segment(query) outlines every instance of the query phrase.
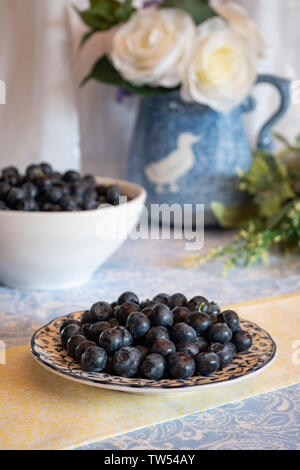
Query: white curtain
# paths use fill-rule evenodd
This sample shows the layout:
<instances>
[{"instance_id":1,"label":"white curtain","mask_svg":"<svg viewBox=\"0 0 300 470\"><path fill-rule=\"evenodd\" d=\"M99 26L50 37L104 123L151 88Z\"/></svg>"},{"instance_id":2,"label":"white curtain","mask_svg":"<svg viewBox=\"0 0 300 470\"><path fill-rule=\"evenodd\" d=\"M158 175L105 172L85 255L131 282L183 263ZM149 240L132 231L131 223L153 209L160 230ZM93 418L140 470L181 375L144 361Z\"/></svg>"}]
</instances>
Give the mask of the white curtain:
<instances>
[{"instance_id":1,"label":"white curtain","mask_svg":"<svg viewBox=\"0 0 300 470\"><path fill-rule=\"evenodd\" d=\"M79 112L82 160L84 170L99 174L124 177L126 173L126 159L136 114L138 98L128 98L121 104L116 101L116 89L91 81L83 88L79 88L80 81L105 48L105 34L96 35L86 45L82 51L78 51L79 40L85 28L70 5L75 4L82 9L88 4L88 0L0 0L0 80L5 80L7 87L7 105L0 105L0 166L13 163L23 167L30 161L48 160L59 169L80 166L79 135L76 106ZM300 0L236 0L248 10L260 28L267 46L266 54L259 67L259 72L272 73L295 80L300 79ZM246 118L250 141L254 143L258 128L278 104L278 95L268 86L262 85L253 92L259 98L258 109ZM300 104L294 104L277 129L291 138L300 132Z\"/></svg>"},{"instance_id":2,"label":"white curtain","mask_svg":"<svg viewBox=\"0 0 300 470\"><path fill-rule=\"evenodd\" d=\"M79 131L72 63L72 46L68 13L66 1L58 0L0 0L0 80L5 81L7 91L6 104L0 104L0 167L14 164L23 169L28 163L43 160L54 164L57 169L80 168L80 152Z\"/></svg>"}]
</instances>

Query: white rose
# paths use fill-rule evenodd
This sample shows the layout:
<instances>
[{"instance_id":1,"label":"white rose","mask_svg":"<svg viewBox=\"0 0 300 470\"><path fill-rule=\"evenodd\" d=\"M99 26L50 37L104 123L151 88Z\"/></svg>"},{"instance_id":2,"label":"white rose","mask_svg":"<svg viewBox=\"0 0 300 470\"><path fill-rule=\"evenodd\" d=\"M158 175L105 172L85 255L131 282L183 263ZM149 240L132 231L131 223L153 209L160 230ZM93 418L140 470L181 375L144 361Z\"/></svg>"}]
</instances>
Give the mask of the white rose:
<instances>
[{"instance_id":1,"label":"white rose","mask_svg":"<svg viewBox=\"0 0 300 470\"><path fill-rule=\"evenodd\" d=\"M234 107L241 103L248 93L256 78L256 54L254 48L239 35L232 31L226 22L220 18L213 18L201 24L198 28L198 35L196 41L192 58L185 72L181 92L182 98L186 101L195 101L207 105L216 110L222 112L227 112Z\"/></svg>"},{"instance_id":2,"label":"white rose","mask_svg":"<svg viewBox=\"0 0 300 470\"><path fill-rule=\"evenodd\" d=\"M179 85L183 72L189 59L195 33L195 26L190 16L180 9L172 8L159 9L154 6L137 12L124 24L117 29L112 41L111 59L115 67L126 80L136 85L161 86L171 88Z\"/></svg>"},{"instance_id":3,"label":"white rose","mask_svg":"<svg viewBox=\"0 0 300 470\"><path fill-rule=\"evenodd\" d=\"M247 12L244 8L237 4L231 1L223 2L219 0L210 0L210 4L217 14L224 18L228 22L232 29L242 36L246 39L253 42L255 45L256 51L258 56L263 56L265 45L264 41L258 28L254 21L250 18Z\"/></svg>"}]
</instances>

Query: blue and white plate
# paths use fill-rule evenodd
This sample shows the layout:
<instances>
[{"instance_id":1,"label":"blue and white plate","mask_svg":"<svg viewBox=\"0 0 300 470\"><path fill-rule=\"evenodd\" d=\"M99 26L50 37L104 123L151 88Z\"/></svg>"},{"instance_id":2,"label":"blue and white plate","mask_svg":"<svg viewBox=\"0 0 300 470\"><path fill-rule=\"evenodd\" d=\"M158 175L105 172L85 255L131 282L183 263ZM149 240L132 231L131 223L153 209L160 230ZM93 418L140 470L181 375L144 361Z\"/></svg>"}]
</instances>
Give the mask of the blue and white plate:
<instances>
[{"instance_id":1,"label":"blue and white plate","mask_svg":"<svg viewBox=\"0 0 300 470\"><path fill-rule=\"evenodd\" d=\"M252 335L253 343L249 351L237 354L231 364L220 371L209 377L197 376L184 380L177 379L172 380L166 379L155 381L138 378L125 378L104 373L88 373L83 371L79 364L74 361L63 347L60 340L59 328L63 320L70 318L79 320L83 312L76 312L53 320L36 331L32 338L31 345L31 350L36 360L49 371L67 379L97 387L132 393L159 395L200 391L209 387L221 386L228 382L237 382L264 371L272 362L276 354L276 345L269 333L252 322L241 319L241 327L246 330Z\"/></svg>"}]
</instances>

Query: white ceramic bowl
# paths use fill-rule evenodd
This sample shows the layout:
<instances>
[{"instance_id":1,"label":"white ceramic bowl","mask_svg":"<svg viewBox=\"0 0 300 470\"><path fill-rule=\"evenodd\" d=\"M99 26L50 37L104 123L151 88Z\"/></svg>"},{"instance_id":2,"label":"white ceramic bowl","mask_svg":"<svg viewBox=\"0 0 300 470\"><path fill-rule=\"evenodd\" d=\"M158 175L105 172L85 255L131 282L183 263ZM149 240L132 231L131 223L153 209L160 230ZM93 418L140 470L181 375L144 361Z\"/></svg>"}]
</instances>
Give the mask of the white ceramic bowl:
<instances>
[{"instance_id":1,"label":"white ceramic bowl","mask_svg":"<svg viewBox=\"0 0 300 470\"><path fill-rule=\"evenodd\" d=\"M32 212L0 211L0 282L10 287L18 289L61 289L74 287L88 282L95 270L109 258L121 245L138 222L142 213L146 197L146 192L142 187L126 181L106 178L97 178L98 184L119 184L130 200L126 203L113 207L106 207L92 211L66 212Z\"/></svg>"}]
</instances>

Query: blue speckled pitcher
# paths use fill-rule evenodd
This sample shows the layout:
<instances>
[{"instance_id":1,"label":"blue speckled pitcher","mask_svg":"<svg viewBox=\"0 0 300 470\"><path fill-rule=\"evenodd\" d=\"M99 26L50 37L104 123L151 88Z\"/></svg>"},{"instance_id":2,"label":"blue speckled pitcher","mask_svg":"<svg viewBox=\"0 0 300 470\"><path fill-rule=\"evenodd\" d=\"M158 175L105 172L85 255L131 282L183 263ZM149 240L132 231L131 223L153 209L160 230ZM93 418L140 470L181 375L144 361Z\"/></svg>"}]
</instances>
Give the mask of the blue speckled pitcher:
<instances>
[{"instance_id":1,"label":"blue speckled pitcher","mask_svg":"<svg viewBox=\"0 0 300 470\"><path fill-rule=\"evenodd\" d=\"M237 189L237 168L247 170L251 165L251 151L243 120L243 112L253 111L256 102L250 97L229 113L220 113L200 104L183 102L177 92L164 95L156 95L142 99L138 115L129 158L128 178L144 186L148 193L148 205L155 203L205 204L205 220L206 226L217 223L210 209L211 201L220 201L228 205L237 204L241 196ZM271 135L272 128L285 113L288 108L290 99L290 81L269 75L260 75L256 83L266 82L273 85L279 90L281 99L280 107L262 128L258 137L257 148L270 150L273 146Z\"/></svg>"}]
</instances>

